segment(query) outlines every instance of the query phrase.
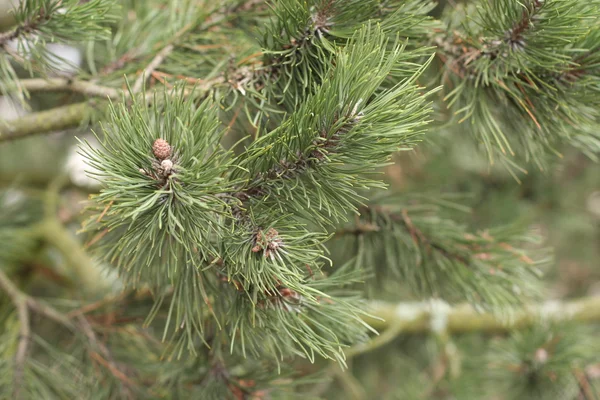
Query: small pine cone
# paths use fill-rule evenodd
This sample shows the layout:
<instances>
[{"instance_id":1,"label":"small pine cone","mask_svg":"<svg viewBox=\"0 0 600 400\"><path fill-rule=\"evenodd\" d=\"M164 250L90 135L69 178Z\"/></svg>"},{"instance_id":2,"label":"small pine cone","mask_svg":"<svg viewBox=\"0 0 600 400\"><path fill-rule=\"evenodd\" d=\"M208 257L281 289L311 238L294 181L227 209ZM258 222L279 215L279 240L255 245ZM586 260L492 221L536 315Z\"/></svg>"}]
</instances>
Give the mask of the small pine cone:
<instances>
[{"instance_id":1,"label":"small pine cone","mask_svg":"<svg viewBox=\"0 0 600 400\"><path fill-rule=\"evenodd\" d=\"M171 157L172 149L168 142L165 140L160 138L155 140L152 147L153 152L154 156L160 160L170 159L169 158Z\"/></svg>"}]
</instances>

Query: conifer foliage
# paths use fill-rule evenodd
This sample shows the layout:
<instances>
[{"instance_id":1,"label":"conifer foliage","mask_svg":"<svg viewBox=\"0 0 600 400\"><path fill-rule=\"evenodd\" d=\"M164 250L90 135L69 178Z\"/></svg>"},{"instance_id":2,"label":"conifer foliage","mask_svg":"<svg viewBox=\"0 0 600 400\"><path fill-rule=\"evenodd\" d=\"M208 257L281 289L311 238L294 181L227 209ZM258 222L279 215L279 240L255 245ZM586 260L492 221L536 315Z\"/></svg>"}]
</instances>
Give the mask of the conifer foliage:
<instances>
[{"instance_id":1,"label":"conifer foliage","mask_svg":"<svg viewBox=\"0 0 600 400\"><path fill-rule=\"evenodd\" d=\"M600 151L600 3L596 0L483 0L437 4L423 0L225 0L139 1L22 0L14 10L13 24L0 34L0 93L18 107L40 109L16 119L0 121L0 149L45 139L41 134L73 128L89 178L85 187L62 172L52 172L44 190L15 176L0 191L0 286L2 290L0 392L24 399L96 398L251 399L327 396L333 375L358 399L365 396L345 371L350 359L388 343L405 331L432 334L444 363L446 397L438 392L441 376L412 392L414 368L409 366L394 395L440 398L538 398L584 399L593 389L584 368L595 361L579 345L592 334L585 327L557 328L525 305L543 298L542 272L552 260L537 236L520 223L477 230L469 226L461 198L443 191L401 191L387 184L383 173L400 153L422 148L434 155L449 137L474 150L490 164L512 174L514 186L530 169L551 168L568 145L594 159ZM450 365L457 350L449 335L497 325L498 319L524 329L489 345L486 359L470 357L491 367L485 376L467 361L461 376ZM85 59L69 77L57 66L66 64L48 45L58 43L77 47ZM431 301L439 306L421 313L421 305L401 304L392 314L375 299ZM65 214L68 194L91 190L83 209ZM451 318L464 318L459 303L473 311L463 328L452 326ZM571 317L585 321L600 319L597 312L590 315L573 305ZM487 382L476 388L468 383L474 376ZM38 268L46 283L30 278ZM422 326L419 315L426 315L430 322ZM553 320L567 317L551 312Z\"/></svg>"}]
</instances>

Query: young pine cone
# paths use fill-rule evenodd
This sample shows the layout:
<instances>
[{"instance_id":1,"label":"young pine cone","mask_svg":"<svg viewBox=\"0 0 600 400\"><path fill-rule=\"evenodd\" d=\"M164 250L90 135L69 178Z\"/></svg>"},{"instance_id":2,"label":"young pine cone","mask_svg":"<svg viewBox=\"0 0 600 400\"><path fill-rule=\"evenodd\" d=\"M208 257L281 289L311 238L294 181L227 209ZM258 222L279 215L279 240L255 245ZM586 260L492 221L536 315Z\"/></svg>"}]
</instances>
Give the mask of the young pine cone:
<instances>
[{"instance_id":1,"label":"young pine cone","mask_svg":"<svg viewBox=\"0 0 600 400\"><path fill-rule=\"evenodd\" d=\"M159 138L155 140L152 147L153 153L157 159L161 160L165 160L171 158L172 149L167 141Z\"/></svg>"}]
</instances>

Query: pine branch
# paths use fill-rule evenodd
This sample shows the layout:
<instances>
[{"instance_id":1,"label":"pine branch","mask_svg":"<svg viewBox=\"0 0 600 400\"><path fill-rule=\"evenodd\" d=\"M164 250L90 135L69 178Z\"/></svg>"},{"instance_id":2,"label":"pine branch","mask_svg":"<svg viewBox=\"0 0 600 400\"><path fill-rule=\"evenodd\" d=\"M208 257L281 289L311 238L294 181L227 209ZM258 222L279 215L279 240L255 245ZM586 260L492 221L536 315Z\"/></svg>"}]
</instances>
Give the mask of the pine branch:
<instances>
[{"instance_id":1,"label":"pine branch","mask_svg":"<svg viewBox=\"0 0 600 400\"><path fill-rule=\"evenodd\" d=\"M107 346L98 339L92 327L86 317L81 314L77 314L76 318L79 324L81 330L88 340L90 348L88 351L90 355L90 358L101 364L118 380L123 383L123 393L126 398L134 398L131 389L136 386L134 382L128 378L127 374L119 368L111 352ZM97 354L96 349L102 354Z\"/></svg>"},{"instance_id":2,"label":"pine branch","mask_svg":"<svg viewBox=\"0 0 600 400\"><path fill-rule=\"evenodd\" d=\"M23 23L12 29L6 32L0 33L0 48L6 49L4 48L9 42L25 35L30 34L39 28L41 24L50 20L53 14L44 12L42 7L33 17L29 18Z\"/></svg>"},{"instance_id":3,"label":"pine branch","mask_svg":"<svg viewBox=\"0 0 600 400\"><path fill-rule=\"evenodd\" d=\"M449 334L478 333L499 333L526 328L537 325L544 321L549 322L562 322L573 321L581 323L595 323L600 322L600 296L595 296L565 302L555 301L550 301L543 303L531 304L515 310L505 318L490 312L481 313L471 306L466 304L451 307L444 303L434 302L392 304L383 302L370 302L368 309L371 314L377 318L366 318L366 322L377 329L385 329L392 328L399 334L411 334L428 332L435 333L441 329ZM439 326L431 321L444 321L443 325Z\"/></svg>"},{"instance_id":4,"label":"pine branch","mask_svg":"<svg viewBox=\"0 0 600 400\"><path fill-rule=\"evenodd\" d=\"M520 20L515 23L514 26L505 33L506 41L512 49L522 49L525 45L523 41L525 32L531 27L532 20L541 9L544 4L544 0L533 0L529 6L525 6ZM495 54L497 55L497 49Z\"/></svg>"},{"instance_id":5,"label":"pine branch","mask_svg":"<svg viewBox=\"0 0 600 400\"><path fill-rule=\"evenodd\" d=\"M0 121L0 142L24 138L34 135L39 135L77 127L83 122L88 119L93 109L89 102L81 102L27 115L18 119L10 121Z\"/></svg>"},{"instance_id":6,"label":"pine branch","mask_svg":"<svg viewBox=\"0 0 600 400\"><path fill-rule=\"evenodd\" d=\"M585 53L593 53L598 46L598 29L597 20L589 16L598 15L599 3L562 0L514 2L509 0L490 1L484 0L478 4L472 23L468 22L470 8L456 9L447 14L448 27L445 33L433 34L433 42L438 45L437 57L443 62L443 84L448 90L444 99L458 124L471 121L460 126L470 131L486 151L491 163L500 160L514 176L525 171L517 162L533 162L543 170L550 154L556 154L560 143L572 144L584 149L587 154L598 152L599 142L592 132L597 131L598 117L596 103L598 98L593 70L579 67L585 60ZM454 29L457 20L462 22L461 30ZM586 74L590 75L588 80L578 78ZM543 112L553 108L553 113Z\"/></svg>"},{"instance_id":7,"label":"pine branch","mask_svg":"<svg viewBox=\"0 0 600 400\"><path fill-rule=\"evenodd\" d=\"M390 196L378 200L382 203L362 207L354 225L343 228L336 233L339 243L333 245L355 249L348 256L355 255L353 262L358 269L372 272L376 282L380 283L392 276L402 280L416 295L441 297L450 301L464 299L484 308L498 308L523 302L528 297L533 298L539 294L536 284L539 278L539 266L549 261L544 251L522 248L525 243L535 241L533 237L526 237L518 227L506 226L483 232L471 233L451 219L441 217L440 205L459 207L441 198L432 203L423 198L415 197Z\"/></svg>"},{"instance_id":8,"label":"pine branch","mask_svg":"<svg viewBox=\"0 0 600 400\"><path fill-rule=\"evenodd\" d=\"M69 92L80 93L84 95L92 97L109 98L115 100L120 99L123 94L123 90L98 85L94 83L81 80L74 80L66 78L49 78L45 79L37 78L32 79L24 79L19 81L20 87L28 92Z\"/></svg>"},{"instance_id":9,"label":"pine branch","mask_svg":"<svg viewBox=\"0 0 600 400\"><path fill-rule=\"evenodd\" d=\"M132 90L135 93L141 91L145 82L160 65L170 53L174 50L175 46L172 44L168 44L160 51L144 69L135 83Z\"/></svg>"}]
</instances>

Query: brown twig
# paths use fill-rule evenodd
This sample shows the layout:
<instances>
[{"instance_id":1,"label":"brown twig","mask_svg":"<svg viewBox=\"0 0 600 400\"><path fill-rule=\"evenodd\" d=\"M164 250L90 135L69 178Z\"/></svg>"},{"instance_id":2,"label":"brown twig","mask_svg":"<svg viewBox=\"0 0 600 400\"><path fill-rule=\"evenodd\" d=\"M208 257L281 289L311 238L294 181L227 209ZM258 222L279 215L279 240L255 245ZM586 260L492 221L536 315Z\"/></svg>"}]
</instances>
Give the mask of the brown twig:
<instances>
[{"instance_id":1,"label":"brown twig","mask_svg":"<svg viewBox=\"0 0 600 400\"><path fill-rule=\"evenodd\" d=\"M430 239L414 224L408 214L408 210L404 209L399 213L395 213L385 209L380 206L374 206L372 207L366 206L361 208L361 213L365 213L371 210L384 215L394 222L398 223L406 229L415 244L424 248L428 251L435 251L446 258L458 261L465 265L470 265L469 261L464 255L449 251L441 245ZM371 221L364 222L359 220L354 227L341 229L336 232L334 236L355 235L361 235L380 231L382 229L377 224Z\"/></svg>"},{"instance_id":2,"label":"brown twig","mask_svg":"<svg viewBox=\"0 0 600 400\"><path fill-rule=\"evenodd\" d=\"M144 69L136 81L132 89L133 92L136 93L140 92L147 79L151 76L155 69L159 67L162 63L170 54L175 48L174 44L169 44L160 51Z\"/></svg>"},{"instance_id":3,"label":"brown twig","mask_svg":"<svg viewBox=\"0 0 600 400\"><path fill-rule=\"evenodd\" d=\"M136 386L132 380L128 378L127 374L120 370L109 349L103 343L99 341L92 327L86 317L79 313L76 317L78 321L82 331L88 339L90 345L98 350L101 354L93 350L89 349L90 357L102 365L116 378L124 384L125 395L129 398L133 398L130 388Z\"/></svg>"}]
</instances>

